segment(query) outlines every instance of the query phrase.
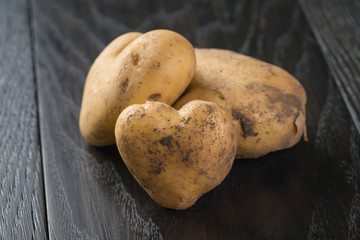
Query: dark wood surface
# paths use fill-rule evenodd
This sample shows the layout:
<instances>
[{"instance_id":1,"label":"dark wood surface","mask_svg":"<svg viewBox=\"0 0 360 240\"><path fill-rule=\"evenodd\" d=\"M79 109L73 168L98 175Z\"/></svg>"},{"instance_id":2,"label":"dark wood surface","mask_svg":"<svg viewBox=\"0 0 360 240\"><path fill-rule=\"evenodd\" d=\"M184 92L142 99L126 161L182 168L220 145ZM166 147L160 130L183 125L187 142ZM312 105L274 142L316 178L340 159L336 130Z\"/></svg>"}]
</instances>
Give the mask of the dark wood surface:
<instances>
[{"instance_id":1,"label":"dark wood surface","mask_svg":"<svg viewBox=\"0 0 360 240\"><path fill-rule=\"evenodd\" d=\"M336 0L300 0L308 20L323 52L326 60L330 67L331 72L338 86L356 126L360 133L360 1Z\"/></svg>"},{"instance_id":2,"label":"dark wood surface","mask_svg":"<svg viewBox=\"0 0 360 240\"><path fill-rule=\"evenodd\" d=\"M28 6L26 0L17 0L13 1L0 1L0 137L0 239L45 239L47 226L45 209L46 205L44 198L43 175L41 160L35 85L33 70L30 27L28 23Z\"/></svg>"},{"instance_id":3,"label":"dark wood surface","mask_svg":"<svg viewBox=\"0 0 360 240\"><path fill-rule=\"evenodd\" d=\"M35 0L23 1L0 1L0 114L2 139L0 139L0 210L0 239L48 238L53 239L360 239L360 135L356 127L359 123L354 116L342 86L349 87L356 83L359 73L358 57L353 57L355 79L345 74L345 80L339 88L336 72L343 68L341 64L331 64L321 38L326 38L328 33L314 28L314 22L322 16L307 8L309 0L303 0L301 6L296 0L212 1L197 0L187 1L96 0ZM122 161L115 146L100 148L89 146L80 135L78 121L83 86L89 67L101 50L115 37L131 30L144 32L157 28L167 28L181 33L197 47L214 47L235 50L277 65L292 73L305 87L308 98L307 110L308 142L302 141L291 149L275 152L258 159L236 160L230 173L221 185L205 195L190 209L182 211L167 210L156 205L133 178ZM348 16L342 12L335 12L336 17ZM351 13L360 13L355 7ZM355 32L359 29L349 27Z\"/></svg>"}]
</instances>

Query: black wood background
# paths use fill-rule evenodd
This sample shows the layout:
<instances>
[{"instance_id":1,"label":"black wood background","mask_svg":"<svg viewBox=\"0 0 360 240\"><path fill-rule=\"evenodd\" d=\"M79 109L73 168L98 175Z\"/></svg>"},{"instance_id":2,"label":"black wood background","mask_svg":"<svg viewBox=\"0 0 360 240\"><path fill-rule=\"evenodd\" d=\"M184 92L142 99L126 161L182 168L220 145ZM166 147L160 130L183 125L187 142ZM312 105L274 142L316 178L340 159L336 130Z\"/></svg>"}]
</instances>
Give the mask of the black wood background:
<instances>
[{"instance_id":1,"label":"black wood background","mask_svg":"<svg viewBox=\"0 0 360 240\"><path fill-rule=\"evenodd\" d=\"M43 176L41 164L40 144L37 113L36 92L33 67L30 32L27 1L22 0L0 1L0 137L0 235L0 239L42 239L47 237L46 230L47 226L45 209L46 205L44 198Z\"/></svg>"},{"instance_id":2,"label":"black wood background","mask_svg":"<svg viewBox=\"0 0 360 240\"><path fill-rule=\"evenodd\" d=\"M241 0L208 1L204 0L147 1L143 0L60 0L6 0L0 3L0 239L246 239L360 239L360 142L359 113L360 79L359 1L333 0L255 0L251 1ZM212 47L229 49L250 55L282 67L299 79L306 89L308 98L307 110L308 142L302 141L293 148L273 153L258 159L236 160L230 174L221 185L201 198L193 207L184 211L163 209L154 203L131 176L114 146L102 148L90 147L79 134L78 121L83 85L91 63L108 42L123 33L133 31L145 32L157 28L172 29L184 35L197 47Z\"/></svg>"}]
</instances>

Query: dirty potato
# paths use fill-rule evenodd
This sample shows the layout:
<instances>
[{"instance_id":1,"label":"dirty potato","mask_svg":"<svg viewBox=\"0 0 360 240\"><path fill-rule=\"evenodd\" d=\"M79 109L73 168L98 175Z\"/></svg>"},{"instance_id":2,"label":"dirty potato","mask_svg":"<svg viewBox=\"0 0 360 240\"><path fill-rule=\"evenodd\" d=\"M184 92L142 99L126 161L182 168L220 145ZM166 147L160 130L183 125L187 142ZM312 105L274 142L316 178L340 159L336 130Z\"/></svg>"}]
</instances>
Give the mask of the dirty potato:
<instances>
[{"instance_id":1,"label":"dirty potato","mask_svg":"<svg viewBox=\"0 0 360 240\"><path fill-rule=\"evenodd\" d=\"M120 115L116 124L115 133L117 145L122 158L131 173L150 196L161 206L174 209L185 209L193 205L198 198L221 183L231 169L236 152L236 134L231 117L228 113L215 103L195 100L186 104L178 112L170 106L163 103L150 101L140 105L132 105L126 108Z\"/></svg>"},{"instance_id":2,"label":"dirty potato","mask_svg":"<svg viewBox=\"0 0 360 240\"><path fill-rule=\"evenodd\" d=\"M85 139L91 144L98 146L103 146L115 143L114 130L116 120L123 109L132 104L143 103L148 100L159 101L169 104L173 104L186 88L191 80L193 76L195 68L195 59L194 50L191 44L182 36L174 32L167 30L154 30L144 34L138 33L130 33L122 35L109 44L97 58L89 71L84 89L79 122L81 132Z\"/></svg>"},{"instance_id":3,"label":"dirty potato","mask_svg":"<svg viewBox=\"0 0 360 240\"><path fill-rule=\"evenodd\" d=\"M256 59L232 51L216 49L195 49L197 64L195 75L186 92L177 102L174 106L178 110L185 104L195 99L199 99L216 102L225 108L231 116L236 127L238 139L237 150L237 158L257 158L270 152L291 147L298 142L305 132L306 138L305 115L306 93L301 84L292 76L283 69Z\"/></svg>"}]
</instances>

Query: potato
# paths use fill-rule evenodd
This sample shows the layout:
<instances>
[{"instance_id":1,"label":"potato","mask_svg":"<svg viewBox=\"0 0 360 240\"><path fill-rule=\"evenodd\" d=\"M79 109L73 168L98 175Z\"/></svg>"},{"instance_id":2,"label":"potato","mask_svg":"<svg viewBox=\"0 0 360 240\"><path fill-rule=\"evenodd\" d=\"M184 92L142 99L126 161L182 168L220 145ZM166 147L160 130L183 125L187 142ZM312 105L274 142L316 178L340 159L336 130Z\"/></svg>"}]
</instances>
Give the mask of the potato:
<instances>
[{"instance_id":1,"label":"potato","mask_svg":"<svg viewBox=\"0 0 360 240\"><path fill-rule=\"evenodd\" d=\"M167 30L155 30L144 34L136 33L130 33L122 35L109 44L97 58L89 71L85 84L79 122L81 132L85 139L91 144L98 146L110 145L115 143L114 129L116 120L123 109L132 104L143 103L148 100L160 101L169 104L173 104L176 100L184 91L192 79L195 69L195 59L194 50L191 44L182 36L174 32Z\"/></svg>"},{"instance_id":2,"label":"potato","mask_svg":"<svg viewBox=\"0 0 360 240\"><path fill-rule=\"evenodd\" d=\"M209 191L221 183L231 169L236 153L236 134L231 117L228 113L215 103L196 100L186 104L178 111L168 105L159 102L149 101L141 105L137 104L129 106L120 114L116 124L115 133L117 145L122 158L129 170L138 182L152 198L161 206L174 209L185 209L193 205L200 196Z\"/></svg>"},{"instance_id":3,"label":"potato","mask_svg":"<svg viewBox=\"0 0 360 240\"><path fill-rule=\"evenodd\" d=\"M215 102L222 106L231 114L237 130L238 141L237 148L237 158L256 158L277 150L288 148L296 144L304 133L306 138L305 114L306 94L301 84L292 76L284 70L278 67L232 51L216 49L195 49L197 64L195 75L186 92L177 102L174 106L178 110L185 104L195 99L205 100Z\"/></svg>"}]
</instances>

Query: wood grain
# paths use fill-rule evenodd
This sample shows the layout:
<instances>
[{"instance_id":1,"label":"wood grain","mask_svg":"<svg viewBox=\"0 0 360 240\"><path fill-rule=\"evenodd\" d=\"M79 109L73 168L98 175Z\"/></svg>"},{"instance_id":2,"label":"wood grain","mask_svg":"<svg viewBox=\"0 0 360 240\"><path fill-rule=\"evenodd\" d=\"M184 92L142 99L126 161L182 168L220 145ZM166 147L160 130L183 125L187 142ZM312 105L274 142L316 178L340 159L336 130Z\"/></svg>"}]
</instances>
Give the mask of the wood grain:
<instances>
[{"instance_id":1,"label":"wood grain","mask_svg":"<svg viewBox=\"0 0 360 240\"><path fill-rule=\"evenodd\" d=\"M36 92L33 70L31 49L30 26L28 20L28 6L26 1L22 0L0 1L0 131L1 135L0 146L0 239L46 239L46 218L40 149L38 131Z\"/></svg>"},{"instance_id":2,"label":"wood grain","mask_svg":"<svg viewBox=\"0 0 360 240\"><path fill-rule=\"evenodd\" d=\"M111 1L77 1L33 0L34 12L36 67L38 82L41 135L45 178L49 233L51 239L266 239L355 239L359 237L359 173L360 137L339 93L316 41L297 1L280 0L270 1L261 0L247 1L243 0L209 1L198 0L188 1ZM115 37L129 31L147 31L155 28L165 28L172 29L184 35L197 47L215 47L235 50L278 65L295 75L303 84L308 94L307 119L309 142L302 141L293 148L273 153L261 158L236 161L229 175L221 185L201 198L193 207L184 211L174 211L161 208L140 188L123 163L115 147L97 148L89 146L81 136L77 125L83 87L88 69L99 52Z\"/></svg>"},{"instance_id":3,"label":"wood grain","mask_svg":"<svg viewBox=\"0 0 360 240\"><path fill-rule=\"evenodd\" d=\"M332 74L338 86L359 133L360 133L360 30L360 1L334 0L301 0L301 5L313 31L319 43Z\"/></svg>"}]
</instances>

